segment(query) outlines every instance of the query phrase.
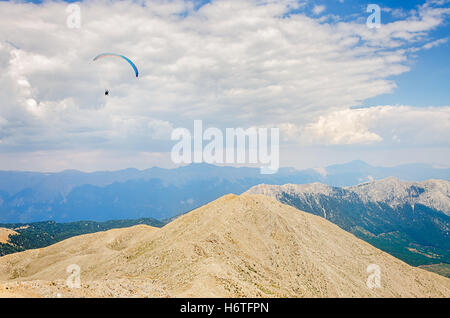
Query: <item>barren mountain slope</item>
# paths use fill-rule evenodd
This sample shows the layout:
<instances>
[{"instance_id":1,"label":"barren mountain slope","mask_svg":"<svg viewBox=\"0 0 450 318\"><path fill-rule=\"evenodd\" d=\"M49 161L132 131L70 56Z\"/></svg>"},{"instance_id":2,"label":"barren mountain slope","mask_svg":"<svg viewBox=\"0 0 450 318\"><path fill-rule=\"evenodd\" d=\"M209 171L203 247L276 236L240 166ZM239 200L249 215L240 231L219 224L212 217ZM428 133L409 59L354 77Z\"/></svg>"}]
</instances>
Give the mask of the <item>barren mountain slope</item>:
<instances>
[{"instance_id":1,"label":"barren mountain slope","mask_svg":"<svg viewBox=\"0 0 450 318\"><path fill-rule=\"evenodd\" d=\"M142 226L75 237L46 248L0 257L0 295L56 296L147 296L242 297L276 296L287 297L364 297L423 296L450 297L450 279L412 267L375 248L320 217L305 213L264 196L244 194L240 196L228 195L183 216L160 229ZM81 268L82 288L70 290L63 285L67 277L66 266L77 263ZM369 274L366 270L369 264L377 264L381 269L381 288L370 289L365 285Z\"/></svg>"},{"instance_id":2,"label":"barren mountain slope","mask_svg":"<svg viewBox=\"0 0 450 318\"><path fill-rule=\"evenodd\" d=\"M450 197L450 183L443 180L431 180L420 182L404 182L392 177L350 187L332 187L318 183L297 185L289 184L280 186L274 185L259 185L251 188L246 192L252 194L262 194L276 198L281 203L290 205L300 210L321 216L376 247L414 266L426 265L426 269L433 270L429 265L436 264L442 267L450 268ZM443 274L449 271L438 271Z\"/></svg>"},{"instance_id":3,"label":"barren mountain slope","mask_svg":"<svg viewBox=\"0 0 450 318\"><path fill-rule=\"evenodd\" d=\"M0 243L8 243L9 241L9 237L12 235L18 234L15 231L7 228L4 228L0 227Z\"/></svg>"},{"instance_id":4,"label":"barren mountain slope","mask_svg":"<svg viewBox=\"0 0 450 318\"><path fill-rule=\"evenodd\" d=\"M314 194L317 195L321 194L329 196L338 193L344 200L347 196L356 195L365 202L383 202L392 207L405 204L421 204L440 211L449 216L450 216L450 182L443 180L430 180L418 182L402 181L394 177L382 179L353 186L339 188L318 183L302 184L268 185L263 184L252 187L247 193L254 194L263 194L274 197L278 197L284 192L302 196Z\"/></svg>"},{"instance_id":5,"label":"barren mountain slope","mask_svg":"<svg viewBox=\"0 0 450 318\"><path fill-rule=\"evenodd\" d=\"M356 193L366 201L383 201L392 206L401 205L405 203L414 204L422 204L441 211L450 217L450 182L443 180L429 180L418 182L414 182L402 181L394 177L390 177L385 179L345 188L350 189Z\"/></svg>"}]
</instances>

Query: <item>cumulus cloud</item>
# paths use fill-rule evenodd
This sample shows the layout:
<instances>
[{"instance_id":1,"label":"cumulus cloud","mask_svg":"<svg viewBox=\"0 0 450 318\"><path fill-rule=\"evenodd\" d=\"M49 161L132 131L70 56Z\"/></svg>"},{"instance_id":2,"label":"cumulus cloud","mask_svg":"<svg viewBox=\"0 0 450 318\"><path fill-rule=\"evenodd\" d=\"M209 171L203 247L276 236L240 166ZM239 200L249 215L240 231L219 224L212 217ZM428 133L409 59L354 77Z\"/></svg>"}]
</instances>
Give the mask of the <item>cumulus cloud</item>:
<instances>
[{"instance_id":1,"label":"cumulus cloud","mask_svg":"<svg viewBox=\"0 0 450 318\"><path fill-rule=\"evenodd\" d=\"M318 121L306 126L305 131L306 135L312 139L310 140L321 142L327 144L360 144L378 142L382 140L380 136L370 131L368 126L374 123L374 114L363 110L359 110L348 109L329 113L325 116L321 116Z\"/></svg>"},{"instance_id":2,"label":"cumulus cloud","mask_svg":"<svg viewBox=\"0 0 450 318\"><path fill-rule=\"evenodd\" d=\"M326 7L327 6L321 5L315 5L312 10L315 15L318 15L325 11Z\"/></svg>"},{"instance_id":3,"label":"cumulus cloud","mask_svg":"<svg viewBox=\"0 0 450 318\"><path fill-rule=\"evenodd\" d=\"M339 110L320 117L317 121L306 125L304 129L294 129L291 125L290 130L291 136L296 136L306 142L336 145L383 143L390 145L400 145L405 146L420 145L448 145L450 132L450 107L432 107L422 108L406 106L378 106L366 108ZM289 124L282 127L289 128Z\"/></svg>"},{"instance_id":4,"label":"cumulus cloud","mask_svg":"<svg viewBox=\"0 0 450 318\"><path fill-rule=\"evenodd\" d=\"M284 0L275 2L226 0L212 1L196 10L190 1L117 1L95 0L81 3L81 29L66 27L66 3L49 1L39 4L0 1L0 65L4 71L0 75L0 152L72 149L116 151L124 148L139 151L152 150L156 152L170 150L170 132L173 127L191 127L193 119L203 119L207 125L222 127L242 127L272 125L284 126L291 135L297 135L297 129L331 143L378 142L386 137L371 130L374 113L366 114L349 109L367 99L394 90L395 84L390 77L408 71L408 47L417 45L427 33L442 24L450 9L426 4L402 20L386 24L378 30L368 29L362 21L326 22L307 15L306 10L288 14L293 9L304 8L296 1ZM140 78L136 79L126 64L115 61L92 61L93 56L106 51L121 53L133 59L140 69ZM346 124L353 133L346 132L336 121L342 114L347 114ZM105 98L102 91L109 87L112 96ZM316 7L317 15L326 8ZM329 136L330 128L337 136Z\"/></svg>"}]
</instances>

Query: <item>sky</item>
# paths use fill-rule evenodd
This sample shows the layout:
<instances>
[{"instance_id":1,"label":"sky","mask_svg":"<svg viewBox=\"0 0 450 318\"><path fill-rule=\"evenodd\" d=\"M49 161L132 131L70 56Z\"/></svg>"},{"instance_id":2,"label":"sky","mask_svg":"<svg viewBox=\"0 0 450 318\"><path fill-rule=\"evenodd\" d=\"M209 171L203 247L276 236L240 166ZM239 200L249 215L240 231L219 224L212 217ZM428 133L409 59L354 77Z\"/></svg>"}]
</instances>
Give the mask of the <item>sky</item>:
<instances>
[{"instance_id":1,"label":"sky","mask_svg":"<svg viewBox=\"0 0 450 318\"><path fill-rule=\"evenodd\" d=\"M417 162L427 163L442 167L450 167L450 22L450 0L406 1L362 1L350 0L304 1L290 0L268 1L252 0L194 1L170 0L138 1L92 0L72 3L80 9L80 27L72 27L73 7L62 1L0 1L0 170L60 171L66 169L90 171L128 168L171 167L170 152L175 142L169 139L173 129L181 127L192 130L194 120L202 120L205 127L227 128L276 127L280 129L280 165L301 168L317 167L359 159L374 165L387 166ZM131 58L139 68L140 75L137 79L128 64L113 59L91 60L101 52L116 52ZM369 28L367 6L372 3L380 6L380 28ZM104 97L104 89L110 89L110 96Z\"/></svg>"}]
</instances>

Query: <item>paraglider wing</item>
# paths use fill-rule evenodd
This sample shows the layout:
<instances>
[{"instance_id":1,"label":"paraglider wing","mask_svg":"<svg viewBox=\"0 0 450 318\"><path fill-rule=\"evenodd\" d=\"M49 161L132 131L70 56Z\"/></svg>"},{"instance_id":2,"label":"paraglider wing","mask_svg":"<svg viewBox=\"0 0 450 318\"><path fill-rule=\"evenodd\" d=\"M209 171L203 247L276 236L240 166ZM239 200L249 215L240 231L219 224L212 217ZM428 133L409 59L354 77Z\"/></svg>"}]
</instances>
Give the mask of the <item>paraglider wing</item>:
<instances>
[{"instance_id":1,"label":"paraglider wing","mask_svg":"<svg viewBox=\"0 0 450 318\"><path fill-rule=\"evenodd\" d=\"M113 53L104 53L97 55L93 60L95 61L101 58L108 57L116 57L121 58L128 62L131 65L135 72L136 77L138 77L139 72L136 66L131 60L126 57L125 56Z\"/></svg>"}]
</instances>

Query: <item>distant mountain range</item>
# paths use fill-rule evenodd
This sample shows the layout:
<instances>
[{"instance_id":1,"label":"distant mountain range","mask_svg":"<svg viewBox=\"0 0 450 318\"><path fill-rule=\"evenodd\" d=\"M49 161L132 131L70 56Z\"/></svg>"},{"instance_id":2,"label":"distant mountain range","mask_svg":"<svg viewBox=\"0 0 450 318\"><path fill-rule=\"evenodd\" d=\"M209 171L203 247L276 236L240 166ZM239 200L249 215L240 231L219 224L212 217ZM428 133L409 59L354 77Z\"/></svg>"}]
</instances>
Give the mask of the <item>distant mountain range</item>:
<instances>
[{"instance_id":1,"label":"distant mountain range","mask_svg":"<svg viewBox=\"0 0 450 318\"><path fill-rule=\"evenodd\" d=\"M244 194L240 196L228 195L180 217L160 229L144 225L78 236L38 250L33 250L7 255L0 258L0 297L282 297L450 297L450 279L409 265L359 239L323 218L302 212L266 196ZM80 288L68 288L66 282L69 276L67 266L77 266L81 273ZM380 277L376 286L370 284L376 281L370 278L378 273Z\"/></svg>"},{"instance_id":2,"label":"distant mountain range","mask_svg":"<svg viewBox=\"0 0 450 318\"><path fill-rule=\"evenodd\" d=\"M394 167L373 167L361 161L354 161L346 164L330 166L318 169L297 170L292 168L281 168L275 175L261 175L258 168L245 168L223 167L205 164L194 164L174 169L151 168L146 170L128 169L116 171L103 171L88 173L72 170L55 173L23 172L17 171L0 171L0 223L32 222L52 220L59 222L86 220L102 221L114 219L133 219L146 217L164 219L189 211L228 193L240 194L257 184L282 184L291 183L300 184L318 182L335 186L353 185L370 180L393 176L406 180L423 180L433 178L450 180L450 169L442 169L422 164L406 165Z\"/></svg>"},{"instance_id":3,"label":"distant mountain range","mask_svg":"<svg viewBox=\"0 0 450 318\"><path fill-rule=\"evenodd\" d=\"M263 194L275 198L282 203L290 205L299 209L322 217L336 224L345 230L412 265L421 265L445 263L450 270L450 183L443 180L430 180L422 182L407 182L392 177L384 179L349 187L334 187L318 183L300 185L288 184L280 186L274 185L259 185L249 189L248 194Z\"/></svg>"}]
</instances>

